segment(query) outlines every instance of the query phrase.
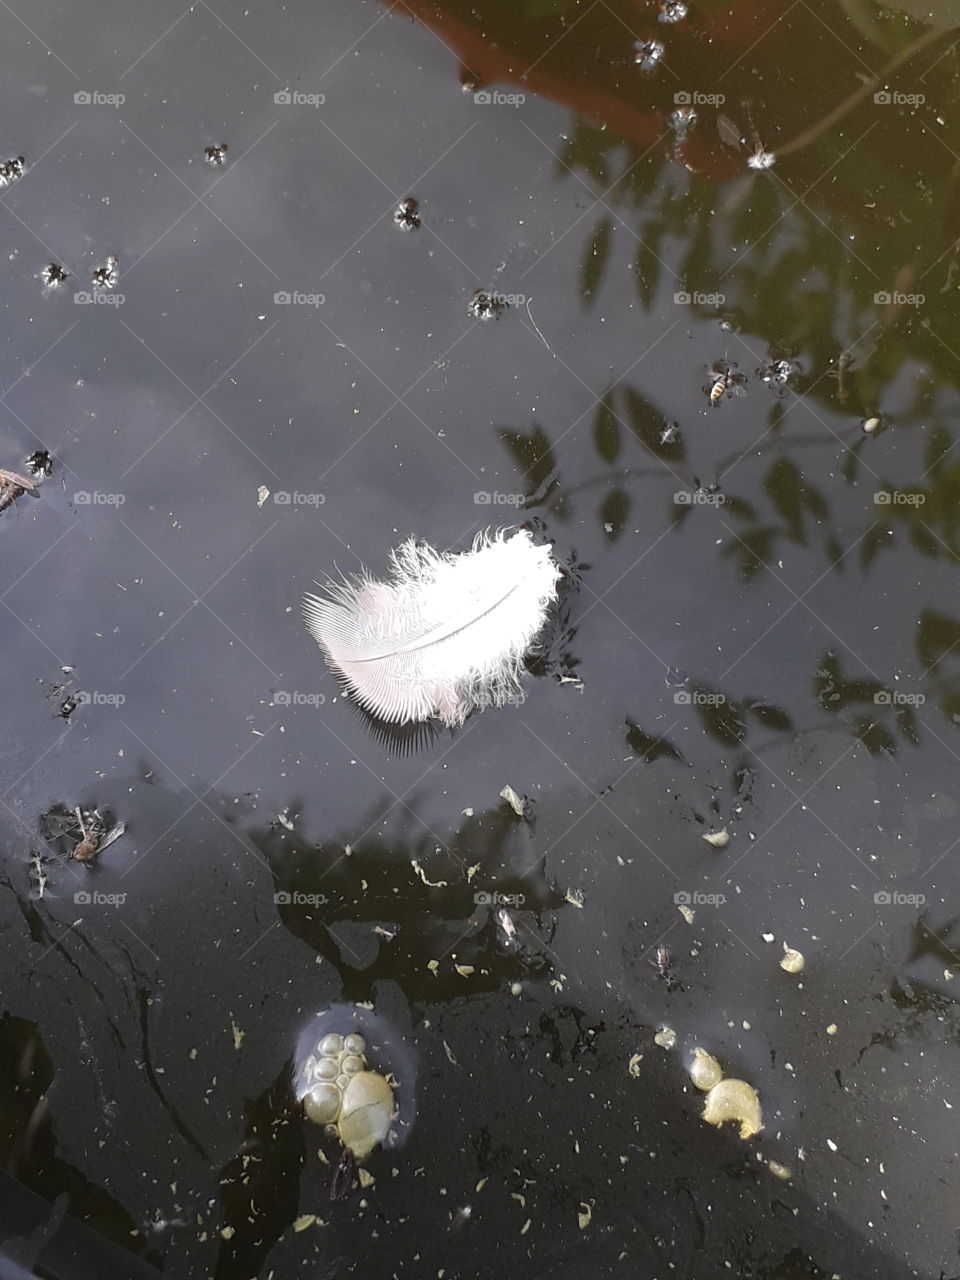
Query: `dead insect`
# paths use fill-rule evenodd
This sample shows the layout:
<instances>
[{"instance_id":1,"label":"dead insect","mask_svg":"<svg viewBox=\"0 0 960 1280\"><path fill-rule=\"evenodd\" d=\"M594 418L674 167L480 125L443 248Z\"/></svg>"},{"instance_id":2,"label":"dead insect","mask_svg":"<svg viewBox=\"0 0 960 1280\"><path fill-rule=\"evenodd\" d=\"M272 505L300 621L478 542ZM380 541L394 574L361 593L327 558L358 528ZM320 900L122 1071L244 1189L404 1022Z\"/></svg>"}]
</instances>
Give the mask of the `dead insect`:
<instances>
[{"instance_id":1,"label":"dead insect","mask_svg":"<svg viewBox=\"0 0 960 1280\"><path fill-rule=\"evenodd\" d=\"M331 1185L330 1198L333 1202L345 1199L351 1189L356 1171L356 1157L349 1146L343 1145L340 1159L334 1173Z\"/></svg>"},{"instance_id":2,"label":"dead insect","mask_svg":"<svg viewBox=\"0 0 960 1280\"><path fill-rule=\"evenodd\" d=\"M73 858L89 865L95 858L124 833L126 825L122 822L115 823L108 831L106 819L96 810L87 813L85 817L79 806L75 810L81 838L73 850Z\"/></svg>"},{"instance_id":3,"label":"dead insect","mask_svg":"<svg viewBox=\"0 0 960 1280\"><path fill-rule=\"evenodd\" d=\"M209 146L204 149L204 154L208 163L215 166L222 166L224 163L224 158L228 150L227 144L222 144L218 146Z\"/></svg>"},{"instance_id":4,"label":"dead insect","mask_svg":"<svg viewBox=\"0 0 960 1280\"><path fill-rule=\"evenodd\" d=\"M42 476L49 477L52 473L52 460L49 451L45 450L37 450L25 460L25 464L33 476L37 477Z\"/></svg>"},{"instance_id":5,"label":"dead insect","mask_svg":"<svg viewBox=\"0 0 960 1280\"><path fill-rule=\"evenodd\" d=\"M24 173L25 159L22 155L10 159L0 164L0 189L20 179Z\"/></svg>"},{"instance_id":6,"label":"dead insect","mask_svg":"<svg viewBox=\"0 0 960 1280\"><path fill-rule=\"evenodd\" d=\"M507 951L515 951L518 944L516 925L506 908L500 906L494 914L494 918L499 942L502 948Z\"/></svg>"},{"instance_id":7,"label":"dead insect","mask_svg":"<svg viewBox=\"0 0 960 1280\"><path fill-rule=\"evenodd\" d=\"M96 268L92 274L92 282L95 288L111 288L116 284L118 276L118 257L109 254L104 265Z\"/></svg>"},{"instance_id":8,"label":"dead insect","mask_svg":"<svg viewBox=\"0 0 960 1280\"><path fill-rule=\"evenodd\" d=\"M669 978L671 962L671 956L668 947L662 943L657 945L655 955L655 959L651 962L657 970L659 976L664 979Z\"/></svg>"},{"instance_id":9,"label":"dead insect","mask_svg":"<svg viewBox=\"0 0 960 1280\"><path fill-rule=\"evenodd\" d=\"M726 393L741 397L746 395L745 383L746 379L743 374L736 371L736 366L729 364L725 361L720 361L710 369L708 375L712 381L706 391L711 405L716 406Z\"/></svg>"},{"instance_id":10,"label":"dead insect","mask_svg":"<svg viewBox=\"0 0 960 1280\"><path fill-rule=\"evenodd\" d=\"M8 470L0 469L0 514L28 491L35 494L36 488L34 480Z\"/></svg>"},{"instance_id":11,"label":"dead insect","mask_svg":"<svg viewBox=\"0 0 960 1280\"><path fill-rule=\"evenodd\" d=\"M54 288L59 287L68 277L69 273L58 263L52 262L42 269L39 276L45 287Z\"/></svg>"},{"instance_id":12,"label":"dead insect","mask_svg":"<svg viewBox=\"0 0 960 1280\"><path fill-rule=\"evenodd\" d=\"M421 224L418 202L410 196L401 201L393 215L394 222L403 230L411 230L419 228Z\"/></svg>"},{"instance_id":13,"label":"dead insect","mask_svg":"<svg viewBox=\"0 0 960 1280\"><path fill-rule=\"evenodd\" d=\"M468 307L469 313L476 318L485 320L499 317L503 309L507 305L503 295L489 292L485 290L477 290L473 295Z\"/></svg>"}]
</instances>

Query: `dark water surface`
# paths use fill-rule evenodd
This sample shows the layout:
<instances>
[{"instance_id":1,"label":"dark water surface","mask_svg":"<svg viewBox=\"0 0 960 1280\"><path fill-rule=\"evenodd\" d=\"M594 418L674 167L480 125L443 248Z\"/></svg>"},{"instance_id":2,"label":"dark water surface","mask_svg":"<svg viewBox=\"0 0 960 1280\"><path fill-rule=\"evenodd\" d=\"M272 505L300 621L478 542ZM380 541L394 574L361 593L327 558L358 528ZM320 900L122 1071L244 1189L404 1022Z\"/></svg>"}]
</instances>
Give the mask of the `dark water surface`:
<instances>
[{"instance_id":1,"label":"dark water surface","mask_svg":"<svg viewBox=\"0 0 960 1280\"><path fill-rule=\"evenodd\" d=\"M960 14L949 0L693 0L680 22L629 0L514 0L71 5L44 1L0 8L2 157L26 162L0 194L6 261L0 342L0 466L21 474L35 449L51 451L53 473L0 517L3 1012L0 1030L3 1170L119 1248L121 1263L78 1262L72 1275L129 1274L146 1264L172 1277L632 1277L944 1277L958 1274L960 609L956 599L959 540ZM383 571L389 549L410 534L459 550L481 529L531 521L566 569L561 602L526 678L527 701L448 730L386 735L344 700L298 616L301 593L337 569ZM368 1001L416 1060L416 1122L405 1146L370 1156L371 1184L331 1204L332 1145L294 1107L290 1063L305 1025L331 1003ZM765 1128L749 1141L705 1124L685 1067L698 1044L759 1090ZM77 805L127 823L90 869L67 857L77 838L60 834ZM6 1253L34 1259L33 1226L7 1199ZM487 319L470 312L477 289L504 301ZM406 231L393 212L410 195L422 224ZM784 943L807 957L799 976L780 969ZM499 796L507 783L530 802L522 818ZM511 944L494 912L500 893L517 933ZM59 288L37 278L53 262L70 274ZM116 255L116 283L90 279Z\"/></svg>"}]
</instances>

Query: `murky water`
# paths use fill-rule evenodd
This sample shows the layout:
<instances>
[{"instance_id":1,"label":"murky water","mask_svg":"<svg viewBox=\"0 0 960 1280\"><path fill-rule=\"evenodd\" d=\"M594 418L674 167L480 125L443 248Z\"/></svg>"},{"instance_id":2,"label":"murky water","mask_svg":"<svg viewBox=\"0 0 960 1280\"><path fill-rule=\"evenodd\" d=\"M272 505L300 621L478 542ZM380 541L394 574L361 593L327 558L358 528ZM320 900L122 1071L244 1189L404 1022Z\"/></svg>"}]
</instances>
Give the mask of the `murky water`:
<instances>
[{"instance_id":1,"label":"murky water","mask_svg":"<svg viewBox=\"0 0 960 1280\"><path fill-rule=\"evenodd\" d=\"M306 5L9 7L0 16L9 69L1 87L6 267L0 359L0 466L21 476L31 453L50 450L53 471L0 514L0 641L5 659L2 805L4 1253L64 1274L419 1277L939 1277L957 1274L957 788L960 700L957 240L959 16L947 0L786 4L504 2ZM565 570L560 602L526 678L527 701L448 730L384 732L344 701L298 615L302 592L335 571L384 571L389 549L413 533L442 548L467 548L478 530L532 521ZM416 1080L416 1115L404 1145L370 1155L370 1183L331 1203L332 1149L297 1110L291 1076L298 1043L322 1009L360 1003L398 1032ZM705 1124L685 1066L697 1044L759 1090L765 1128L749 1142ZM127 829L87 867L70 858L75 809ZM784 944L805 954L799 975L781 969ZM527 802L521 816L499 794L507 783Z\"/></svg>"}]
</instances>

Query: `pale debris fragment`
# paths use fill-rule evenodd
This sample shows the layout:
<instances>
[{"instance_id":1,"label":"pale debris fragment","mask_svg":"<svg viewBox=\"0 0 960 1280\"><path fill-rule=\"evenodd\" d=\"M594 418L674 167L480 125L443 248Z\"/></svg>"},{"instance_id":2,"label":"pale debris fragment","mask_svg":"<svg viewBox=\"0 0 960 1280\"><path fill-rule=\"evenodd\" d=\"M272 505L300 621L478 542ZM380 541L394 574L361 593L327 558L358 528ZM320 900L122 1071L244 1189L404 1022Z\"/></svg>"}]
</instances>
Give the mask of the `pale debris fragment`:
<instances>
[{"instance_id":1,"label":"pale debris fragment","mask_svg":"<svg viewBox=\"0 0 960 1280\"><path fill-rule=\"evenodd\" d=\"M698 1046L693 1052L693 1058L689 1070L690 1079L698 1089L707 1092L719 1084L723 1077L722 1068L716 1058Z\"/></svg>"},{"instance_id":2,"label":"pale debris fragment","mask_svg":"<svg viewBox=\"0 0 960 1280\"><path fill-rule=\"evenodd\" d=\"M579 909L583 909L584 903L584 894L582 890L578 889L567 889L565 893L565 901Z\"/></svg>"},{"instance_id":3,"label":"pale debris fragment","mask_svg":"<svg viewBox=\"0 0 960 1280\"><path fill-rule=\"evenodd\" d=\"M560 993L563 991L563 987L566 980L566 975L562 974L557 978L550 979L550 984L556 992Z\"/></svg>"},{"instance_id":4,"label":"pale debris fragment","mask_svg":"<svg viewBox=\"0 0 960 1280\"><path fill-rule=\"evenodd\" d=\"M447 880L431 881L428 877L417 859L411 859L411 865L423 883L428 887L446 887L448 884Z\"/></svg>"},{"instance_id":5,"label":"pale debris fragment","mask_svg":"<svg viewBox=\"0 0 960 1280\"><path fill-rule=\"evenodd\" d=\"M630 1075L635 1078L640 1077L640 1064L644 1055L635 1053L630 1058L628 1064L628 1070Z\"/></svg>"},{"instance_id":6,"label":"pale debris fragment","mask_svg":"<svg viewBox=\"0 0 960 1280\"><path fill-rule=\"evenodd\" d=\"M468 867L466 873L468 882L472 881L473 878L481 868L481 864L477 863Z\"/></svg>"},{"instance_id":7,"label":"pale debris fragment","mask_svg":"<svg viewBox=\"0 0 960 1280\"><path fill-rule=\"evenodd\" d=\"M231 1026L233 1037L235 1050L239 1050L243 1039L246 1033L240 1029L235 1021L231 1021Z\"/></svg>"},{"instance_id":8,"label":"pale debris fragment","mask_svg":"<svg viewBox=\"0 0 960 1280\"><path fill-rule=\"evenodd\" d=\"M524 811L524 801L510 785L505 785L499 794L501 798L507 801L518 816L523 817Z\"/></svg>"},{"instance_id":9,"label":"pale debris fragment","mask_svg":"<svg viewBox=\"0 0 960 1280\"><path fill-rule=\"evenodd\" d=\"M873 416L864 421L862 428L865 433L871 434L875 432L881 424L881 420L879 417Z\"/></svg>"},{"instance_id":10,"label":"pale debris fragment","mask_svg":"<svg viewBox=\"0 0 960 1280\"><path fill-rule=\"evenodd\" d=\"M792 1171L786 1166L772 1159L767 1161L767 1167L774 1176L783 1181L789 1181L792 1177Z\"/></svg>"},{"instance_id":11,"label":"pale debris fragment","mask_svg":"<svg viewBox=\"0 0 960 1280\"><path fill-rule=\"evenodd\" d=\"M692 925L695 917L695 910L683 904L679 904L678 909L683 918L688 924Z\"/></svg>"},{"instance_id":12,"label":"pale debris fragment","mask_svg":"<svg viewBox=\"0 0 960 1280\"><path fill-rule=\"evenodd\" d=\"M439 960L433 959L428 961L426 966L433 974L436 978L438 976L439 964Z\"/></svg>"},{"instance_id":13,"label":"pale debris fragment","mask_svg":"<svg viewBox=\"0 0 960 1280\"><path fill-rule=\"evenodd\" d=\"M277 820L286 830L291 831L295 829L293 824L289 819L287 815L287 811L286 809L277 814Z\"/></svg>"},{"instance_id":14,"label":"pale debris fragment","mask_svg":"<svg viewBox=\"0 0 960 1280\"><path fill-rule=\"evenodd\" d=\"M832 1023L826 1027L826 1033L831 1036L836 1035L838 1030L837 1024Z\"/></svg>"},{"instance_id":15,"label":"pale debris fragment","mask_svg":"<svg viewBox=\"0 0 960 1280\"><path fill-rule=\"evenodd\" d=\"M293 1224L293 1230L298 1233L301 1232L318 1221L317 1215L313 1214L304 1214L294 1220Z\"/></svg>"},{"instance_id":16,"label":"pale debris fragment","mask_svg":"<svg viewBox=\"0 0 960 1280\"><path fill-rule=\"evenodd\" d=\"M357 1168L358 1181L361 1188L367 1188L373 1185L375 1181L374 1176L366 1169L362 1165Z\"/></svg>"},{"instance_id":17,"label":"pale debris fragment","mask_svg":"<svg viewBox=\"0 0 960 1280\"><path fill-rule=\"evenodd\" d=\"M799 973L804 968L805 962L805 958L802 953L795 949L790 947L785 941L783 944L784 954L780 961L780 967L785 971L791 973Z\"/></svg>"},{"instance_id":18,"label":"pale debris fragment","mask_svg":"<svg viewBox=\"0 0 960 1280\"><path fill-rule=\"evenodd\" d=\"M451 1048L445 1038L442 1042L446 1056L451 1065L455 1066L455 1067L459 1065L457 1060Z\"/></svg>"},{"instance_id":19,"label":"pale debris fragment","mask_svg":"<svg viewBox=\"0 0 960 1280\"><path fill-rule=\"evenodd\" d=\"M659 1046L668 1049L672 1049L675 1045L677 1037L675 1030L669 1027L663 1027L654 1035L654 1042Z\"/></svg>"},{"instance_id":20,"label":"pale debris fragment","mask_svg":"<svg viewBox=\"0 0 960 1280\"><path fill-rule=\"evenodd\" d=\"M729 842L730 837L728 831L724 828L717 832L704 833L701 838L712 847L720 849L725 847Z\"/></svg>"},{"instance_id":21,"label":"pale debris fragment","mask_svg":"<svg viewBox=\"0 0 960 1280\"><path fill-rule=\"evenodd\" d=\"M578 1214L578 1224L581 1231L586 1229L589 1225L592 1219L592 1209L590 1204L586 1202L581 1202Z\"/></svg>"},{"instance_id":22,"label":"pale debris fragment","mask_svg":"<svg viewBox=\"0 0 960 1280\"><path fill-rule=\"evenodd\" d=\"M467 965L455 964L454 967L459 976L466 978L472 975L475 971L475 967L471 965Z\"/></svg>"},{"instance_id":23,"label":"pale debris fragment","mask_svg":"<svg viewBox=\"0 0 960 1280\"><path fill-rule=\"evenodd\" d=\"M259 485L257 492L257 502L258 508L261 508L268 499L270 495L270 490L264 485Z\"/></svg>"},{"instance_id":24,"label":"pale debris fragment","mask_svg":"<svg viewBox=\"0 0 960 1280\"><path fill-rule=\"evenodd\" d=\"M703 1114L704 1120L718 1127L729 1120L739 1122L741 1139L746 1140L758 1133L763 1128L761 1108L757 1091L743 1080L725 1079L716 1084L707 1094Z\"/></svg>"}]
</instances>

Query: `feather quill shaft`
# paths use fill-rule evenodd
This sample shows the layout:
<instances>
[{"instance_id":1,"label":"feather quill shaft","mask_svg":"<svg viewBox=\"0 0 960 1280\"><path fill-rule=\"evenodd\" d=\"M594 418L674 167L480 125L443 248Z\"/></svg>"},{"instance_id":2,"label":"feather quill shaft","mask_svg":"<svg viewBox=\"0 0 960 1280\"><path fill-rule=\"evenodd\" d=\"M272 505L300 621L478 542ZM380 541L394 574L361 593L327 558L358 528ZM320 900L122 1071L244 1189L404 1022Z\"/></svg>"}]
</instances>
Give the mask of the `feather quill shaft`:
<instances>
[{"instance_id":1,"label":"feather quill shaft","mask_svg":"<svg viewBox=\"0 0 960 1280\"><path fill-rule=\"evenodd\" d=\"M524 700L520 679L523 658L544 623L560 574L548 546L537 546L526 530L506 536L504 531L480 534L469 552L458 554L439 552L425 542L410 538L392 552L390 579L382 582L366 574L328 586L326 597L306 594L303 609L306 625L325 653L328 665L343 678L351 695L370 712L384 720L401 724L437 716L448 726L461 725L472 710Z\"/></svg>"}]
</instances>

